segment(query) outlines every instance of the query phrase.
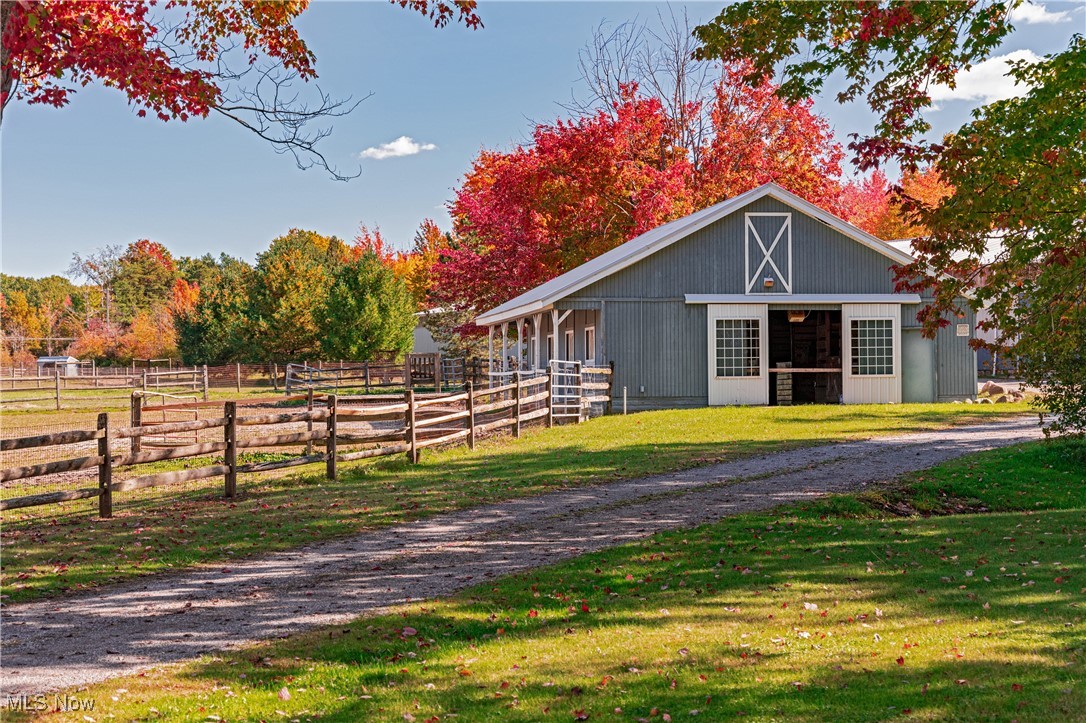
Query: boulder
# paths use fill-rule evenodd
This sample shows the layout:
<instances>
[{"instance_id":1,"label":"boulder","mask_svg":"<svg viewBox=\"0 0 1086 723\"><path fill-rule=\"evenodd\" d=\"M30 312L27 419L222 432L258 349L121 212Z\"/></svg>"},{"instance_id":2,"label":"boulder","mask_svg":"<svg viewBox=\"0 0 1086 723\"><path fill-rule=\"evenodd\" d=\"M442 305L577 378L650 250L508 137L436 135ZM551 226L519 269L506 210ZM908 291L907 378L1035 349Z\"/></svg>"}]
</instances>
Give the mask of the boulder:
<instances>
[{"instance_id":1,"label":"boulder","mask_svg":"<svg viewBox=\"0 0 1086 723\"><path fill-rule=\"evenodd\" d=\"M966 400L965 398L965 403L970 404L971 404L975 403L973 399L969 398L967 398Z\"/></svg>"},{"instance_id":2,"label":"boulder","mask_svg":"<svg viewBox=\"0 0 1086 723\"><path fill-rule=\"evenodd\" d=\"M979 404L994 404L994 401L990 398L983 398L977 400L978 405Z\"/></svg>"},{"instance_id":3,"label":"boulder","mask_svg":"<svg viewBox=\"0 0 1086 723\"><path fill-rule=\"evenodd\" d=\"M1006 403L1012 400L1006 395L1001 395L995 399L995 403Z\"/></svg>"},{"instance_id":4,"label":"boulder","mask_svg":"<svg viewBox=\"0 0 1086 723\"><path fill-rule=\"evenodd\" d=\"M994 396L1000 395L1005 393L1006 391L1003 387L999 385L989 381L985 386L985 390L989 395Z\"/></svg>"}]
</instances>

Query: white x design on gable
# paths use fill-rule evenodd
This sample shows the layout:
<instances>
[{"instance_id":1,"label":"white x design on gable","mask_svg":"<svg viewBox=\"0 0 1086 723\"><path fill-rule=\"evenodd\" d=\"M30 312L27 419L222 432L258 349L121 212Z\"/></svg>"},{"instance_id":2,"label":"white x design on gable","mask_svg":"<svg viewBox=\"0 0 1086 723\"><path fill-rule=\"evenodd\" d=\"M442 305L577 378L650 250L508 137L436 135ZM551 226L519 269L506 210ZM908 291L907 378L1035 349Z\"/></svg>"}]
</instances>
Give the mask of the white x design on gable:
<instances>
[{"instance_id":1,"label":"white x design on gable","mask_svg":"<svg viewBox=\"0 0 1086 723\"><path fill-rule=\"evenodd\" d=\"M768 265L775 273L775 277L783 288L784 293L792 293L791 275L792 259L791 213L746 213L745 218L745 251L746 293L750 293L757 288L760 289L763 282L763 273ZM769 218L777 218L783 220L768 248L752 219L756 217ZM787 273L782 272L773 258L774 253L783 241L787 255L784 264ZM757 266L751 273L752 247L752 239L757 244L753 255Z\"/></svg>"}]
</instances>

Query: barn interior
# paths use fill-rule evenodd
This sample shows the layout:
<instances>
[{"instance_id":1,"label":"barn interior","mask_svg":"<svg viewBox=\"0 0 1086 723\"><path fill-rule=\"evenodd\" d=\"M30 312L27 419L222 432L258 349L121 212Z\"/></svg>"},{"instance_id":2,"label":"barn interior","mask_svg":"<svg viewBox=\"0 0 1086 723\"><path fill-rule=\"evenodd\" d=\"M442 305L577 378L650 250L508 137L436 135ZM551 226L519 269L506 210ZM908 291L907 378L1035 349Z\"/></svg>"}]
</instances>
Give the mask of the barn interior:
<instances>
[{"instance_id":1,"label":"barn interior","mask_svg":"<svg viewBox=\"0 0 1086 723\"><path fill-rule=\"evenodd\" d=\"M840 403L842 383L842 319L840 310L770 310L768 319L769 404L774 405L825 403Z\"/></svg>"}]
</instances>

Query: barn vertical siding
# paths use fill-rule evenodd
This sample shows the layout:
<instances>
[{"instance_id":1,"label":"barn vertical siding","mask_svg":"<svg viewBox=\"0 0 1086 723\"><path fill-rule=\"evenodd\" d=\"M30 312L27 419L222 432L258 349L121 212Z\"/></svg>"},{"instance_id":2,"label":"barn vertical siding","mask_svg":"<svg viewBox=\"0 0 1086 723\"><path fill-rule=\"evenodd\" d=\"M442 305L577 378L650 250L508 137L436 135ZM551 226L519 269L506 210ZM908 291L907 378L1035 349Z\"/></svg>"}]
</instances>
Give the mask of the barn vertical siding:
<instances>
[{"instance_id":1,"label":"barn vertical siding","mask_svg":"<svg viewBox=\"0 0 1086 723\"><path fill-rule=\"evenodd\" d=\"M792 212L792 293L895 293L891 259L862 245L817 220L807 216L774 199L763 198L634 264L572 294L566 301L622 298L641 299L681 299L687 293L741 294L745 292L744 214L748 212ZM787 303L787 295L765 295Z\"/></svg>"},{"instance_id":2,"label":"barn vertical siding","mask_svg":"<svg viewBox=\"0 0 1086 723\"><path fill-rule=\"evenodd\" d=\"M560 308L584 308L604 301L604 361L616 361L615 389L626 387L631 407L704 405L708 403L707 319L705 306L685 304L685 293L743 294L746 288L744 213L791 213L792 232L791 293L893 293L895 289L890 259L774 199L764 198L636 263L582 289L558 303ZM787 294L763 294L767 303L789 304ZM780 264L783 256L773 255Z\"/></svg>"},{"instance_id":3,"label":"barn vertical siding","mask_svg":"<svg viewBox=\"0 0 1086 723\"><path fill-rule=\"evenodd\" d=\"M703 405L709 402L708 333L707 306L685 304L685 294L745 294L748 278L762 262L755 243L747 266L746 213L790 214L791 252L781 247L772 256L783 273L775 276L772 294L758 280L752 291L772 309L796 308L784 290L784 279L790 282L792 294L892 294L896 291L891 259L778 200L766 196L720 220L558 301L555 308L572 311L556 336L556 357L567 358L563 331L573 328L575 359L592 355L584 347L584 330L587 325L596 326L596 363L615 362L615 396L625 387L630 408ZM936 395L943 400L975 395L975 357L966 338L956 337L955 321L936 336ZM892 315L896 322L894 378L880 380L856 379L845 401L900 401L902 390L901 330L918 326L916 305L880 307L878 315ZM761 234L769 236L775 216L752 220ZM550 312L543 313L541 344L552 331ZM975 320L970 312L961 322L969 324L972 333ZM843 352L847 356L848 332L845 321ZM817 308L843 308L839 305L821 305Z\"/></svg>"}]
</instances>

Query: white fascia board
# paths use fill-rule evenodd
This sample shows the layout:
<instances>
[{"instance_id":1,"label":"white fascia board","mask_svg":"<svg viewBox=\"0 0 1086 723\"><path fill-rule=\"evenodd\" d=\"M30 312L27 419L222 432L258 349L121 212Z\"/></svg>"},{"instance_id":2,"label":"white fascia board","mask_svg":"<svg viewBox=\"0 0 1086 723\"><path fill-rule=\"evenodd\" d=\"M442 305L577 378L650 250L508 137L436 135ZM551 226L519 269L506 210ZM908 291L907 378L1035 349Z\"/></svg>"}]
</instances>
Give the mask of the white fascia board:
<instances>
[{"instance_id":1,"label":"white fascia board","mask_svg":"<svg viewBox=\"0 0 1086 723\"><path fill-rule=\"evenodd\" d=\"M481 315L475 322L482 325L499 323L530 314L639 261L683 238L729 215L741 207L768 196L821 221L848 237L884 255L899 264L910 264L914 258L874 236L836 217L774 183L766 183L761 186L705 209L655 228Z\"/></svg>"},{"instance_id":2,"label":"white fascia board","mask_svg":"<svg viewBox=\"0 0 1086 723\"><path fill-rule=\"evenodd\" d=\"M486 326L511 321L545 311L550 308L550 304L546 305L539 301L531 302L505 310L503 310L499 307L476 318L475 323L479 326Z\"/></svg>"},{"instance_id":3,"label":"white fascia board","mask_svg":"<svg viewBox=\"0 0 1086 723\"><path fill-rule=\"evenodd\" d=\"M685 294L685 303L689 305L708 304L845 304L865 303L900 304L908 305L921 303L920 294L754 294L750 295L736 294Z\"/></svg>"}]
</instances>

